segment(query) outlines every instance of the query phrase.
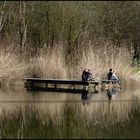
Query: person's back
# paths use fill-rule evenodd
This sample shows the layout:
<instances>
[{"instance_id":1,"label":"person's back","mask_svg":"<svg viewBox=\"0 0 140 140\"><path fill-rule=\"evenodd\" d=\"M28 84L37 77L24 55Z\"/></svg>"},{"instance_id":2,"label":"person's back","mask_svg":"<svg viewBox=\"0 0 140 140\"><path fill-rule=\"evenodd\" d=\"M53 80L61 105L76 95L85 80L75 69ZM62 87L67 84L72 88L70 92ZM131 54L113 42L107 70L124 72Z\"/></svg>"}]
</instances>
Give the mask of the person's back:
<instances>
[{"instance_id":1,"label":"person's back","mask_svg":"<svg viewBox=\"0 0 140 140\"><path fill-rule=\"evenodd\" d=\"M87 69L85 69L82 74L82 81L86 81L87 79Z\"/></svg>"},{"instance_id":2,"label":"person's back","mask_svg":"<svg viewBox=\"0 0 140 140\"><path fill-rule=\"evenodd\" d=\"M92 75L92 74L89 69L85 69L82 74L82 80L84 81L93 80L94 79Z\"/></svg>"}]
</instances>

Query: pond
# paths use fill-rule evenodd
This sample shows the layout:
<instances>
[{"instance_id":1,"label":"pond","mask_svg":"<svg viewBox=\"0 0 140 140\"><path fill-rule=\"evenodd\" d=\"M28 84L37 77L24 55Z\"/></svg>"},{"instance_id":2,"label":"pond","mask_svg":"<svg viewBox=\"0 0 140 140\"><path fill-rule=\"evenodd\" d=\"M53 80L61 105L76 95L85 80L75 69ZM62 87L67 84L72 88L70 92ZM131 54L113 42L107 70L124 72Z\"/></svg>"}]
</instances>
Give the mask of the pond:
<instances>
[{"instance_id":1,"label":"pond","mask_svg":"<svg viewBox=\"0 0 140 140\"><path fill-rule=\"evenodd\" d=\"M24 89L11 89L7 90L3 89L0 89L0 134L1 138L47 138L51 139L60 138L62 139L73 138L77 139L82 138L89 138L94 139L103 138L140 138L140 87L132 86L119 89L115 88L108 90L102 90L97 93L79 94L81 93L67 93L45 92L37 92L27 91Z\"/></svg>"}]
</instances>

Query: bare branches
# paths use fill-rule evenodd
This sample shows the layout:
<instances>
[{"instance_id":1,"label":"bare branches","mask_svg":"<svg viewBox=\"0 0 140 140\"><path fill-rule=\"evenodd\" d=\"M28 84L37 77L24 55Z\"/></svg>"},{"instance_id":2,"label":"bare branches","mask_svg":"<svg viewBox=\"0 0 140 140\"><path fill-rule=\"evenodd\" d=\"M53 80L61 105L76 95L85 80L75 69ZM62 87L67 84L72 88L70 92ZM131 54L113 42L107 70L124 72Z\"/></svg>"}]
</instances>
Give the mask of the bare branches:
<instances>
[{"instance_id":1,"label":"bare branches","mask_svg":"<svg viewBox=\"0 0 140 140\"><path fill-rule=\"evenodd\" d=\"M2 3L1 1L0 10L0 32L1 32L3 28L6 21L6 19L11 9L14 4L14 2L3 1Z\"/></svg>"}]
</instances>

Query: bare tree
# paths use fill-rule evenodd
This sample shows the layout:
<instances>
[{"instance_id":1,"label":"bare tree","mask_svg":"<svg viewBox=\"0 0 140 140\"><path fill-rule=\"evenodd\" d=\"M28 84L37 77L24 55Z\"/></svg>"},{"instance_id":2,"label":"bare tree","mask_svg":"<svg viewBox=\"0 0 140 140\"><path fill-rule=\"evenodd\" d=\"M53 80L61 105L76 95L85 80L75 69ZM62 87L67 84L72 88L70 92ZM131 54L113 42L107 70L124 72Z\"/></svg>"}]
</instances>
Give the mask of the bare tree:
<instances>
[{"instance_id":1,"label":"bare tree","mask_svg":"<svg viewBox=\"0 0 140 140\"><path fill-rule=\"evenodd\" d=\"M28 22L29 20L34 7L34 1L31 6L31 10L29 11L26 10L26 2L24 1L20 1L19 4L20 8L19 9L19 17L20 21L19 19L20 23L20 24L19 28L20 26L19 31L20 36L19 39L19 43L21 51L21 53L26 50L27 35L27 28Z\"/></svg>"},{"instance_id":2,"label":"bare tree","mask_svg":"<svg viewBox=\"0 0 140 140\"><path fill-rule=\"evenodd\" d=\"M3 1L1 2L0 3L0 32L1 32L3 28L6 21L6 19L14 3L14 2Z\"/></svg>"}]
</instances>

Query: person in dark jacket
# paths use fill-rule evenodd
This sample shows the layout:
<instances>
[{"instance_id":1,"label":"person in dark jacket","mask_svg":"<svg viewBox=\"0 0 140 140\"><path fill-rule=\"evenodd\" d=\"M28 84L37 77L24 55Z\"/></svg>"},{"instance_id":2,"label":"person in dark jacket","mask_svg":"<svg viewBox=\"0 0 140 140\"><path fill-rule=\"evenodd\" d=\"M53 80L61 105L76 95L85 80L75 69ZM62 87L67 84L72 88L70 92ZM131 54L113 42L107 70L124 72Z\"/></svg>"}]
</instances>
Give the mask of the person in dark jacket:
<instances>
[{"instance_id":1,"label":"person in dark jacket","mask_svg":"<svg viewBox=\"0 0 140 140\"><path fill-rule=\"evenodd\" d=\"M113 73L112 67L111 69L110 67L109 72L107 75L107 79L110 80L111 80Z\"/></svg>"},{"instance_id":2,"label":"person in dark jacket","mask_svg":"<svg viewBox=\"0 0 140 140\"><path fill-rule=\"evenodd\" d=\"M82 81L86 81L87 79L87 69L85 69L82 74Z\"/></svg>"},{"instance_id":3,"label":"person in dark jacket","mask_svg":"<svg viewBox=\"0 0 140 140\"><path fill-rule=\"evenodd\" d=\"M115 72L111 67L109 70L109 72L107 76L108 80L113 80L112 83L116 83L116 82L120 84L121 83Z\"/></svg>"},{"instance_id":4,"label":"person in dark jacket","mask_svg":"<svg viewBox=\"0 0 140 140\"><path fill-rule=\"evenodd\" d=\"M92 75L92 74L89 69L85 69L82 74L82 81L94 80L93 76Z\"/></svg>"}]
</instances>

